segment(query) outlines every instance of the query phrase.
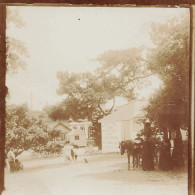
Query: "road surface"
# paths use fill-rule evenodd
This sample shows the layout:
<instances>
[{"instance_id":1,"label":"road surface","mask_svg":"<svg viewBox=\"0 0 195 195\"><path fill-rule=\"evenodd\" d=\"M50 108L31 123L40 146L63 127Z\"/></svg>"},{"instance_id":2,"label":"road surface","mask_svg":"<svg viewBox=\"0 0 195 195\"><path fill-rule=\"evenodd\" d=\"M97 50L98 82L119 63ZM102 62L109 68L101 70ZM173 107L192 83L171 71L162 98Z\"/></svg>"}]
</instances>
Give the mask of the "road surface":
<instances>
[{"instance_id":1,"label":"road surface","mask_svg":"<svg viewBox=\"0 0 195 195\"><path fill-rule=\"evenodd\" d=\"M63 157L48 159L35 160L23 162L24 166L24 170L13 174L6 174L5 180L6 190L2 195L78 195L128 195L132 194L141 195L139 194L148 195L156 194L161 195L187 195L187 172L183 171L177 172L147 171L143 171L139 169L127 171L127 161L126 157L119 154L100 154L84 157L79 157L76 163L65 162ZM87 158L88 163L85 163L84 158Z\"/></svg>"}]
</instances>

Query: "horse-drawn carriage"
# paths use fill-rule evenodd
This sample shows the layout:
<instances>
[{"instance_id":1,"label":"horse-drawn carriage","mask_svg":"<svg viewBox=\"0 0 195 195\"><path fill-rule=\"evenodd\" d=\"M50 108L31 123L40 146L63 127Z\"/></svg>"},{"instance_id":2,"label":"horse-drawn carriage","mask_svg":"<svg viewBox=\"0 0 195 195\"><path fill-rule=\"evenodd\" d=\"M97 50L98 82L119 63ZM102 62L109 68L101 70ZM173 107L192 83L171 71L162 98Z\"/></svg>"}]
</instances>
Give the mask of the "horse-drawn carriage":
<instances>
[{"instance_id":1,"label":"horse-drawn carriage","mask_svg":"<svg viewBox=\"0 0 195 195\"><path fill-rule=\"evenodd\" d=\"M120 151L122 156L125 152L127 153L128 163L128 171L130 168L130 156L132 156L133 168L142 168L144 169L143 163L143 159L145 155L144 149L143 147L144 143L143 141L135 140L124 140L126 141L121 141L119 145ZM153 164L153 162L155 166L158 166L160 153L160 145L158 144L154 144L154 146L150 153L152 157L150 158L152 159L151 164Z\"/></svg>"},{"instance_id":2,"label":"horse-drawn carriage","mask_svg":"<svg viewBox=\"0 0 195 195\"><path fill-rule=\"evenodd\" d=\"M142 146L141 142L137 141L130 140L126 140L121 142L120 142L119 146L121 154L122 156L125 152L127 153L128 163L128 171L130 168L130 156L132 156L133 160L133 168L136 168L141 167L142 157Z\"/></svg>"}]
</instances>

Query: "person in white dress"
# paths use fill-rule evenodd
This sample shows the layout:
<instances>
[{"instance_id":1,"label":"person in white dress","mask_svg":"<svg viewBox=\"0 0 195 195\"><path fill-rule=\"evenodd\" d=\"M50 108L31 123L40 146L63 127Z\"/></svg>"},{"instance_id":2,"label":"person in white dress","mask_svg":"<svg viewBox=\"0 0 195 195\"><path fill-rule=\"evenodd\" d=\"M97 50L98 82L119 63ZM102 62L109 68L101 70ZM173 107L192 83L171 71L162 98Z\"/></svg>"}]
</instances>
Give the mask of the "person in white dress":
<instances>
[{"instance_id":1,"label":"person in white dress","mask_svg":"<svg viewBox=\"0 0 195 195\"><path fill-rule=\"evenodd\" d=\"M63 150L63 152L65 157L65 161L68 161L66 160L73 162L74 160L72 157L71 150L73 150L73 147L68 141Z\"/></svg>"},{"instance_id":2,"label":"person in white dress","mask_svg":"<svg viewBox=\"0 0 195 195\"><path fill-rule=\"evenodd\" d=\"M7 154L7 158L9 165L9 170L10 172L14 172L15 166L15 155L13 151L13 150L12 146Z\"/></svg>"}]
</instances>

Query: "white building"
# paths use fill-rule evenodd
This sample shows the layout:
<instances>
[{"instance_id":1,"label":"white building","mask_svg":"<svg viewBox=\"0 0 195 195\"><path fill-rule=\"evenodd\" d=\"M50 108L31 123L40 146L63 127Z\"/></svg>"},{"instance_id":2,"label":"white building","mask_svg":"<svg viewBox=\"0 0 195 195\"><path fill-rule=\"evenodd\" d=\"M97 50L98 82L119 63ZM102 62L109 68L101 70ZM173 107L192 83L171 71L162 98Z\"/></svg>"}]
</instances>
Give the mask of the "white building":
<instances>
[{"instance_id":1,"label":"white building","mask_svg":"<svg viewBox=\"0 0 195 195\"><path fill-rule=\"evenodd\" d=\"M140 123L140 119L144 119L145 114L143 110L144 107L146 106L148 102L144 100L135 100L131 101L127 104L116 108L114 112L100 120L98 121L101 123L102 139L102 152L118 152L119 150L119 142L125 140L131 139L135 139L138 132L144 128L143 123Z\"/></svg>"},{"instance_id":2,"label":"white building","mask_svg":"<svg viewBox=\"0 0 195 195\"><path fill-rule=\"evenodd\" d=\"M60 131L60 137L56 138L55 140L65 141L70 141L70 143L76 145L80 147L84 147L87 146L87 142L90 134L91 126L91 122L82 120L84 121L74 122L75 121L69 122L66 121L62 122L62 121L55 124L52 129L55 130Z\"/></svg>"},{"instance_id":3,"label":"white building","mask_svg":"<svg viewBox=\"0 0 195 195\"><path fill-rule=\"evenodd\" d=\"M82 120L78 122L73 121L68 123L70 124L68 124L69 128L71 128L73 130L82 130L85 134L86 138L88 139L90 135L91 126L92 126L91 122L90 122L86 120Z\"/></svg>"}]
</instances>

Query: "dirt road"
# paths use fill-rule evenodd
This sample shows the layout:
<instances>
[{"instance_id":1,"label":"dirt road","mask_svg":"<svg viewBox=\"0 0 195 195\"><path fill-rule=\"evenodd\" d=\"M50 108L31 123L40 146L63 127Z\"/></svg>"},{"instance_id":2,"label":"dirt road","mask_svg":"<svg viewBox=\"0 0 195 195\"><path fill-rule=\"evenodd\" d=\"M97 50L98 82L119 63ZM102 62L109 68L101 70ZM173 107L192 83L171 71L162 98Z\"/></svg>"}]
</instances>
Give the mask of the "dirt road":
<instances>
[{"instance_id":1,"label":"dirt road","mask_svg":"<svg viewBox=\"0 0 195 195\"><path fill-rule=\"evenodd\" d=\"M47 159L24 162L25 171L24 171L6 175L5 180L6 186L6 190L2 195L77 195L128 195L133 194L140 195L138 194L151 195L155 194L162 195L187 195L187 172L164 172L158 171L146 172L139 169L127 171L126 157L119 154L98 154L100 155L90 156L87 157L88 163L85 163L83 159L85 157L80 157L76 163L65 163L63 158Z\"/></svg>"}]
</instances>

